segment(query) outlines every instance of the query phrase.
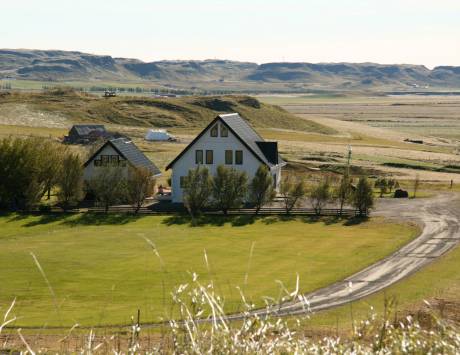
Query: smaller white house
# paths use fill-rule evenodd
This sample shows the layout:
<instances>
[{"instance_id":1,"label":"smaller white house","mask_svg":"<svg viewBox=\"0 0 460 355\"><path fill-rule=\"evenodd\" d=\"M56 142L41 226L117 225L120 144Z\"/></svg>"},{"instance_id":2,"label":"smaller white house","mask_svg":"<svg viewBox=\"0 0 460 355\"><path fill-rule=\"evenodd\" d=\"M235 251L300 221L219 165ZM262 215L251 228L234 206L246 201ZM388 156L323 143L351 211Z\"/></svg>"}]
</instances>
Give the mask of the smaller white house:
<instances>
[{"instance_id":1,"label":"smaller white house","mask_svg":"<svg viewBox=\"0 0 460 355\"><path fill-rule=\"evenodd\" d=\"M132 141L126 138L118 138L106 141L84 164L84 180L88 181L97 175L98 171L101 167L105 167L109 166L113 167L117 167L123 171L123 175L126 179L128 176L128 170L130 166L137 168L144 168L150 171L152 175L152 178L161 176L161 172L138 148Z\"/></svg>"},{"instance_id":2,"label":"smaller white house","mask_svg":"<svg viewBox=\"0 0 460 355\"><path fill-rule=\"evenodd\" d=\"M279 155L277 142L266 142L238 113L218 115L171 163L165 168L173 170L171 178L172 202L183 203L183 190L185 178L190 170L200 165L207 167L211 174L215 174L218 166L223 165L245 171L250 181L261 164L268 167L272 175L276 190L279 189L281 178L281 168L286 164Z\"/></svg>"},{"instance_id":3,"label":"smaller white house","mask_svg":"<svg viewBox=\"0 0 460 355\"><path fill-rule=\"evenodd\" d=\"M145 140L150 141L167 141L174 140L174 137L169 134L166 130L162 129L149 129L145 136Z\"/></svg>"}]
</instances>

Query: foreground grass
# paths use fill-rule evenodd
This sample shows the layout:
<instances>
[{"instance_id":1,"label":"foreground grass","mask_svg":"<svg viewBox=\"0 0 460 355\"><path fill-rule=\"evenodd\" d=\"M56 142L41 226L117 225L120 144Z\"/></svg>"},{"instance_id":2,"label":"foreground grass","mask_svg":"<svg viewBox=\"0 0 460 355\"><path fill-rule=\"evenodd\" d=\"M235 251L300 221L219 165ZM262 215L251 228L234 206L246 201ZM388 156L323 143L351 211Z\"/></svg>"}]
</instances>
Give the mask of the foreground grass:
<instances>
[{"instance_id":1,"label":"foreground grass","mask_svg":"<svg viewBox=\"0 0 460 355\"><path fill-rule=\"evenodd\" d=\"M142 321L158 321L160 316L170 315L170 292L176 286L190 280L190 272L197 272L203 280L213 280L216 288L225 298L225 306L228 311L237 311L241 304L236 285L240 286L248 298L261 305L263 296L277 297L279 289L276 279L293 288L298 272L303 291L309 291L339 280L385 256L409 241L418 233L415 227L397 224L387 224L378 219L352 225L330 221L316 222L302 219L284 220L269 218L255 220L242 218L204 220L200 227L190 227L188 219L179 216L165 217L149 217L80 215L67 217L7 215L0 218L0 304L3 309L17 296L16 315L21 317L16 324L41 326L45 324L70 326L76 323L87 325L129 323L131 316L141 309ZM48 286L34 262L31 252L37 257L53 291Z\"/></svg>"}]
</instances>

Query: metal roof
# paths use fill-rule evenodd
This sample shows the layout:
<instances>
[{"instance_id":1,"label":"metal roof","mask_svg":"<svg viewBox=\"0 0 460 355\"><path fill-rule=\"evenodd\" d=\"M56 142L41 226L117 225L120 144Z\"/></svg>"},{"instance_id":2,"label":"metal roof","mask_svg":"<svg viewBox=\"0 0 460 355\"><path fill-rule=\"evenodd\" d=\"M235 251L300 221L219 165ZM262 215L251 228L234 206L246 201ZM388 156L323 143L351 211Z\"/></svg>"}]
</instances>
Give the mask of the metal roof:
<instances>
[{"instance_id":1,"label":"metal roof","mask_svg":"<svg viewBox=\"0 0 460 355\"><path fill-rule=\"evenodd\" d=\"M74 129L77 133L78 135L82 136L86 136L90 134L92 132L96 131L103 134L107 132L104 125L89 124L87 125L74 125L71 130Z\"/></svg>"},{"instance_id":2,"label":"metal roof","mask_svg":"<svg viewBox=\"0 0 460 355\"><path fill-rule=\"evenodd\" d=\"M250 126L248 122L241 117L238 113L233 113L231 114L222 114L217 116L193 141L166 167L166 170L170 169L174 164L188 149L192 147L197 140L212 126L218 121L223 122L229 129L259 160L270 168L277 165L284 165L285 163L279 155L276 142L267 142Z\"/></svg>"},{"instance_id":3,"label":"metal roof","mask_svg":"<svg viewBox=\"0 0 460 355\"><path fill-rule=\"evenodd\" d=\"M109 144L123 157L133 166L139 168L143 168L147 169L151 172L153 176L161 175L161 172L157 166L142 153L136 145L130 140L126 138L109 139L98 151L92 155L85 164L85 166L89 164L93 159L103 148Z\"/></svg>"}]
</instances>

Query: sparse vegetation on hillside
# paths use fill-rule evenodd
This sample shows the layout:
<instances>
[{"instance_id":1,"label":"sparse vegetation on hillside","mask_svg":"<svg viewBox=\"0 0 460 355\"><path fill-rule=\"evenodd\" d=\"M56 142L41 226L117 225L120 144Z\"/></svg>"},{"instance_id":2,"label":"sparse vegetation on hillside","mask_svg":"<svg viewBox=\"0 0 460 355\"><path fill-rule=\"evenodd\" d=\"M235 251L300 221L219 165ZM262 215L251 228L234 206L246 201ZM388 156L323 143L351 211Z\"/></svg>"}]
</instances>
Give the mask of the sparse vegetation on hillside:
<instances>
[{"instance_id":1,"label":"sparse vegetation on hillside","mask_svg":"<svg viewBox=\"0 0 460 355\"><path fill-rule=\"evenodd\" d=\"M36 94L28 93L15 93L0 96L0 108L4 105L28 105L31 109L60 115L72 122L102 122L133 126L176 127L203 127L218 114L223 113L238 112L252 124L257 127L279 128L322 133L333 133L334 130L298 117L289 113L280 107L262 103L256 99L248 96L218 96L163 98L121 96L110 98L106 98L62 88Z\"/></svg>"}]
</instances>

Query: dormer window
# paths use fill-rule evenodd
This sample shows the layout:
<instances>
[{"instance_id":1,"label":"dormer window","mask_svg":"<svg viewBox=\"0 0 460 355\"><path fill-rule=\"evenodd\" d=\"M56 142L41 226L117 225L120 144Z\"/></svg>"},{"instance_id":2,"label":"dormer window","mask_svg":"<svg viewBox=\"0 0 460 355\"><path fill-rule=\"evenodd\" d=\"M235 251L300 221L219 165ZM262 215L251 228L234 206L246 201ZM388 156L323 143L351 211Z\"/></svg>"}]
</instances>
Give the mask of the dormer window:
<instances>
[{"instance_id":1,"label":"dormer window","mask_svg":"<svg viewBox=\"0 0 460 355\"><path fill-rule=\"evenodd\" d=\"M211 129L210 134L211 137L218 137L218 124L214 125Z\"/></svg>"},{"instance_id":2,"label":"dormer window","mask_svg":"<svg viewBox=\"0 0 460 355\"><path fill-rule=\"evenodd\" d=\"M220 125L221 130L220 128L220 133L221 137L228 137L228 127L223 124Z\"/></svg>"}]
</instances>

